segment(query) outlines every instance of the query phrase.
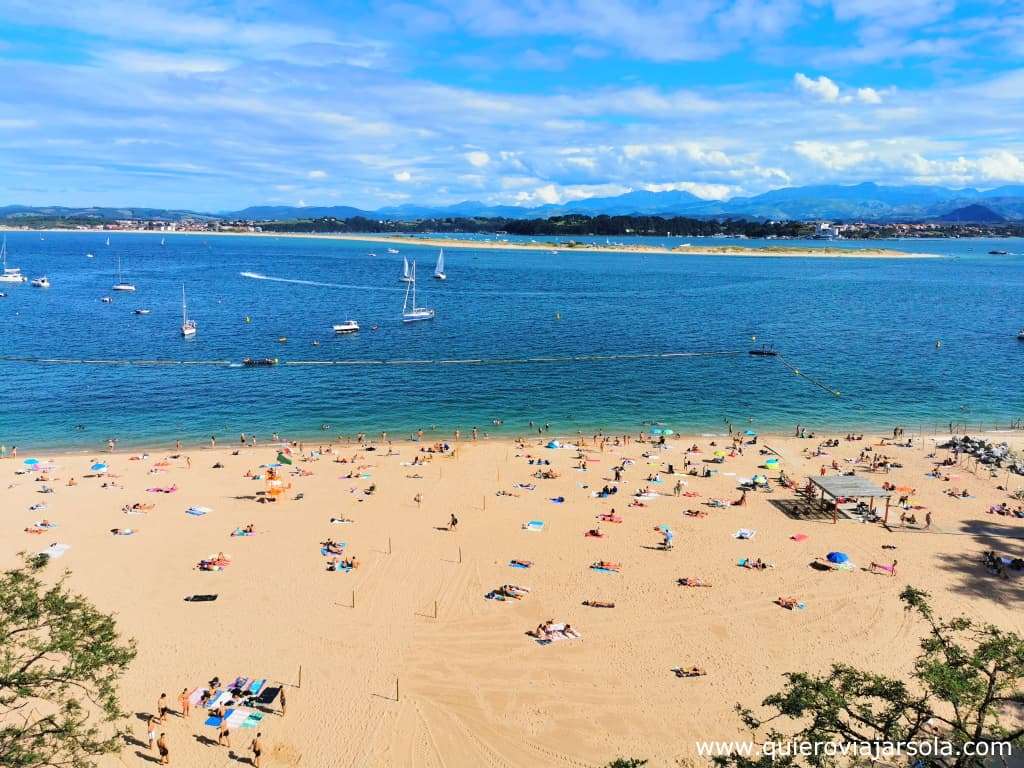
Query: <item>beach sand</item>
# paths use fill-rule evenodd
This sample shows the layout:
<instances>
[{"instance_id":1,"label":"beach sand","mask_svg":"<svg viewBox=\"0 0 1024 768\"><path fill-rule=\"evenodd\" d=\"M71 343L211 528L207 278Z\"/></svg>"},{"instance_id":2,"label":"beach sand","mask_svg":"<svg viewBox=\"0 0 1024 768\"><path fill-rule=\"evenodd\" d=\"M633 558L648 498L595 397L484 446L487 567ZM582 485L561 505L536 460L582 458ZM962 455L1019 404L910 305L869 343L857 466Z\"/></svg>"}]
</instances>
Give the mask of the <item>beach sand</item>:
<instances>
[{"instance_id":1,"label":"beach sand","mask_svg":"<svg viewBox=\"0 0 1024 768\"><path fill-rule=\"evenodd\" d=\"M145 741L145 723L134 714L152 712L162 691L177 709L177 695L214 677L260 676L286 685L287 715L266 714L261 725L268 766L600 766L621 755L648 758L652 766L699 764L694 740L742 737L734 705L755 706L793 670L820 672L837 660L900 676L909 670L924 626L904 611L897 594L908 584L927 589L940 615L964 613L1022 633L1024 621L1010 606L1023 594L1020 580L998 581L980 565L983 550L1024 557L1024 520L985 514L990 504L1008 500L996 483L1019 489L1024 478L949 468L950 482L927 477L934 441L926 436L915 448L877 447L878 438L845 442L824 457L803 458L820 440L764 436L708 479L682 476L695 497L673 497L674 477L667 476L645 508L628 505L649 474L672 464L681 473L687 445L703 449L690 457L700 467L724 437L672 437L662 453L645 444L585 448L588 471L576 471L576 450L549 450L534 438L524 451L508 440L462 441L453 457L435 457L423 466L405 466L421 453L415 443L394 443L398 456L342 444L316 461L295 460L290 490L274 505L254 501L266 484L243 475L276 458L274 447L189 449L153 475L155 464L176 451L54 456L50 495L23 469L27 451L0 463L3 505L2 566L12 566L20 549L35 552L57 541L72 546L48 571L72 570L72 586L118 617L120 629L138 641L139 655L123 682L122 699L134 736ZM776 451L787 474L802 481L835 458L842 468L868 444L903 464L903 468L867 478L916 487L915 500L934 514L930 531L900 527L894 506L892 530L844 519L794 520L773 504L796 498L790 490L748 494L747 506L712 509L708 498L737 499L736 479L756 473L764 444ZM164 726L175 766L229 765L227 750L196 739L217 737L195 710L187 721L173 716ZM362 566L349 573L328 572L318 544L328 537L345 542ZM583 639L542 646L525 634L546 619L571 623ZM851 572L819 572L808 564L832 550L846 551L857 568ZM634 459L616 497L592 498L624 456ZM532 589L524 600L488 601L484 594L508 582ZM130 745L102 765L144 765L146 748ZM220 573L194 570L197 560L218 552L229 554L233 563ZM548 459L560 478L536 479L525 455ZM867 573L862 566L899 560L896 578ZM756 571L736 567L746 555L775 562L772 570ZM658 551L660 523L675 530L675 550ZM587 567L597 559L622 563L621 573L599 573ZM133 501L156 504L147 515L126 515L120 509ZM243 755L255 730L235 730L232 745ZM785 610L772 602L781 595L806 601L805 610ZM110 462L108 477L85 477L94 458ZM45 517L60 526L35 536L22 530ZM706 668L705 677L679 679L673 666ZM704 578L712 588L678 587L679 577ZM951 487L968 488L973 499L954 500L942 492ZM231 538L232 529L253 522L258 535ZM622 524L600 523L594 516L615 508ZM217 593L216 602L184 602L193 593ZM615 601L614 609L585 607L587 599ZM738 528L757 529L750 542L732 538ZM194 504L213 509L201 518L184 514ZM529 570L508 567L512 558L535 561ZM540 533L520 527L532 519L546 522ZM442 530L454 511L460 521L457 531ZM134 536L113 536L115 526L138 529ZM175 494L151 493L145 488L174 486ZM586 538L584 531L599 526L605 538ZM331 516L351 517L353 524L331 524ZM704 518L686 517L687 508L707 512ZM536 484L534 491L513 488L516 482ZM355 467L368 478L345 479Z\"/></svg>"}]
</instances>

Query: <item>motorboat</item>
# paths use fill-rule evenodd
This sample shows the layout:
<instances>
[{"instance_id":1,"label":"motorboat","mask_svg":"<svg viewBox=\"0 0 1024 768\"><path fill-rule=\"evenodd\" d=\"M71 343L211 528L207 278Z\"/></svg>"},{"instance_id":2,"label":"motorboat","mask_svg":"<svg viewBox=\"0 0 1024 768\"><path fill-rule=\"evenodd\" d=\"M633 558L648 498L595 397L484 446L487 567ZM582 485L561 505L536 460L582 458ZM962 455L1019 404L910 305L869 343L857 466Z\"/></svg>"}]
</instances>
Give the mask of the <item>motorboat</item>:
<instances>
[{"instance_id":1,"label":"motorboat","mask_svg":"<svg viewBox=\"0 0 1024 768\"><path fill-rule=\"evenodd\" d=\"M359 323L355 320L348 320L341 323L333 325L333 330L335 334L339 335L355 333L359 331L360 329Z\"/></svg>"},{"instance_id":2,"label":"motorboat","mask_svg":"<svg viewBox=\"0 0 1024 768\"><path fill-rule=\"evenodd\" d=\"M1021 328L1018 332L1017 336L1017 340L1022 341L1024 341L1024 328Z\"/></svg>"},{"instance_id":3,"label":"motorboat","mask_svg":"<svg viewBox=\"0 0 1024 768\"><path fill-rule=\"evenodd\" d=\"M134 310L134 314L142 316L143 315L148 315L151 313L151 309L142 308L138 308Z\"/></svg>"},{"instance_id":4,"label":"motorboat","mask_svg":"<svg viewBox=\"0 0 1024 768\"><path fill-rule=\"evenodd\" d=\"M400 250L392 248L388 248L387 251L390 254L398 254Z\"/></svg>"},{"instance_id":5,"label":"motorboat","mask_svg":"<svg viewBox=\"0 0 1024 768\"><path fill-rule=\"evenodd\" d=\"M181 333L183 337L187 338L194 337L197 333L197 324L195 320L189 319L184 285L182 285L182 316Z\"/></svg>"},{"instance_id":6,"label":"motorboat","mask_svg":"<svg viewBox=\"0 0 1024 768\"><path fill-rule=\"evenodd\" d=\"M993 255L1008 255L1009 252L1005 250L994 249L988 251L988 254Z\"/></svg>"},{"instance_id":7,"label":"motorboat","mask_svg":"<svg viewBox=\"0 0 1024 768\"><path fill-rule=\"evenodd\" d=\"M33 279L29 282L31 287L40 288L50 288L50 283L46 275L38 278Z\"/></svg>"},{"instance_id":8,"label":"motorboat","mask_svg":"<svg viewBox=\"0 0 1024 768\"><path fill-rule=\"evenodd\" d=\"M774 357L778 355L778 352L771 347L763 344L761 348L749 350L749 355L763 357Z\"/></svg>"},{"instance_id":9,"label":"motorboat","mask_svg":"<svg viewBox=\"0 0 1024 768\"><path fill-rule=\"evenodd\" d=\"M0 249L0 262L2 262L2 272L0 272L0 282L5 283L23 283L27 282L27 277L22 274L20 268L8 268L7 261L6 234L4 235Z\"/></svg>"},{"instance_id":10,"label":"motorboat","mask_svg":"<svg viewBox=\"0 0 1024 768\"><path fill-rule=\"evenodd\" d=\"M416 281L415 277L416 267L415 259L412 263L411 275L411 279L407 286L403 307L402 318L403 322L408 323L434 319L435 315L435 311L431 308L422 308L416 306Z\"/></svg>"},{"instance_id":11,"label":"motorboat","mask_svg":"<svg viewBox=\"0 0 1024 768\"><path fill-rule=\"evenodd\" d=\"M246 367L267 367L276 366L279 362L278 358L247 358L243 358L242 365Z\"/></svg>"}]
</instances>

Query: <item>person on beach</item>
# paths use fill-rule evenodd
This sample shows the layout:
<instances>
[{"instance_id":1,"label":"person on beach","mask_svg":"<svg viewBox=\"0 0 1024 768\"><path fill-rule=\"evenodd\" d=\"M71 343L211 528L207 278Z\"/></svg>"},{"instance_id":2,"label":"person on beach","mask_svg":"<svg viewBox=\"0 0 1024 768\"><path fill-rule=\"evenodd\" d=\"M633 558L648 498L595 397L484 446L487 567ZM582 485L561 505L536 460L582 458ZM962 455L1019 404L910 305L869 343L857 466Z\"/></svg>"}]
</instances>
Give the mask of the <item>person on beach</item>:
<instances>
[{"instance_id":1,"label":"person on beach","mask_svg":"<svg viewBox=\"0 0 1024 768\"><path fill-rule=\"evenodd\" d=\"M231 746L230 741L230 732L222 713L221 718L221 722L219 730L217 743L218 745L227 746L230 751Z\"/></svg>"},{"instance_id":2,"label":"person on beach","mask_svg":"<svg viewBox=\"0 0 1024 768\"><path fill-rule=\"evenodd\" d=\"M147 734L148 748L152 751L155 747L156 740L157 736L156 731L156 719L154 716L150 715L147 720Z\"/></svg>"},{"instance_id":3,"label":"person on beach","mask_svg":"<svg viewBox=\"0 0 1024 768\"><path fill-rule=\"evenodd\" d=\"M156 743L160 758L160 765L167 765L170 763L169 754L169 750L166 739L166 734L162 732Z\"/></svg>"},{"instance_id":4,"label":"person on beach","mask_svg":"<svg viewBox=\"0 0 1024 768\"><path fill-rule=\"evenodd\" d=\"M167 695L165 692L159 696L157 708L158 714L158 720L161 724L165 721L168 710L168 702Z\"/></svg>"},{"instance_id":5,"label":"person on beach","mask_svg":"<svg viewBox=\"0 0 1024 768\"><path fill-rule=\"evenodd\" d=\"M258 732L256 736L251 743L250 748L253 754L252 763L255 768L260 768L260 762L262 751L262 745L261 741L262 733Z\"/></svg>"},{"instance_id":6,"label":"person on beach","mask_svg":"<svg viewBox=\"0 0 1024 768\"><path fill-rule=\"evenodd\" d=\"M182 717L188 717L190 714L190 699L188 690L186 687L179 696L180 711Z\"/></svg>"},{"instance_id":7,"label":"person on beach","mask_svg":"<svg viewBox=\"0 0 1024 768\"><path fill-rule=\"evenodd\" d=\"M457 529L458 523L458 519L454 513L451 513L450 520L448 526L448 531L453 531Z\"/></svg>"}]
</instances>

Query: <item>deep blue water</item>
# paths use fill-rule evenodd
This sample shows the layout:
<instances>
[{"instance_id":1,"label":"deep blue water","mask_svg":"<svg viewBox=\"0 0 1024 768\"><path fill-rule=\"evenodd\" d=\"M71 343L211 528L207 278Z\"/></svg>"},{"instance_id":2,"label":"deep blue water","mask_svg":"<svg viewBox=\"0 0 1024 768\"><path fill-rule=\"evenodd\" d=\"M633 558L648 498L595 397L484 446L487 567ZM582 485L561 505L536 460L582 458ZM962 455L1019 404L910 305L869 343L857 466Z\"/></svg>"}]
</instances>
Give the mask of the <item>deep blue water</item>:
<instances>
[{"instance_id":1,"label":"deep blue water","mask_svg":"<svg viewBox=\"0 0 1024 768\"><path fill-rule=\"evenodd\" d=\"M238 360L247 356L301 360L510 358L688 351L739 351L738 356L501 365L280 366L270 369L188 366L144 367L0 363L0 442L28 446L93 446L114 435L125 444L253 433L315 436L326 423L334 433L491 428L492 418L502 418L507 431L524 431L531 419L562 433L599 427L639 429L644 420L661 420L680 430L718 430L726 419L767 429L791 429L794 423L835 427L958 422L1004 424L1024 416L1024 344L1014 339L1024 317L1024 241L893 241L886 246L955 257L932 260L838 260L447 250L447 283L429 280L437 248L402 246L395 256L382 244L258 237L169 236L163 248L159 236L114 233L108 248L101 233L9 233L9 262L32 276L47 274L50 290L0 284L1 355L105 359ZM399 321L404 289L397 280L403 255L419 256L420 304L437 308L437 320L406 327ZM842 394L835 398L775 360L748 357L752 336L774 344L803 372ZM179 337L181 283L201 331L194 341ZM111 293L118 254L137 294ZM356 336L333 337L331 324L352 317L365 329ZM323 285L243 277L244 272ZM993 248L1011 251L1010 257L986 255ZM149 316L133 316L136 306L153 310ZM731 241L690 240L696 246Z\"/></svg>"}]
</instances>

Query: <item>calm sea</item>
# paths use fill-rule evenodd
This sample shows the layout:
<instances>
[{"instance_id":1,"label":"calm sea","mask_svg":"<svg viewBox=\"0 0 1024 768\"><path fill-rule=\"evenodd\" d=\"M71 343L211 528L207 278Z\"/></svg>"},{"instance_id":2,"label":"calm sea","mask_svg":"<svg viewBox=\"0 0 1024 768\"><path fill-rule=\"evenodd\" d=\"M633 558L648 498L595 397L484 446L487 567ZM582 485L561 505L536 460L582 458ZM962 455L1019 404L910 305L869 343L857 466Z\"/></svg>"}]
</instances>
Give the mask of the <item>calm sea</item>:
<instances>
[{"instance_id":1,"label":"calm sea","mask_svg":"<svg viewBox=\"0 0 1024 768\"><path fill-rule=\"evenodd\" d=\"M239 361L247 356L296 361L385 361L374 365L282 365L261 370L212 365L121 366L0 362L0 442L24 446L88 448L116 436L123 445L219 437L235 441L239 432L313 437L355 432L480 431L527 431L531 420L561 434L598 428L640 430L644 422L662 422L678 430L719 431L726 420L767 430L789 430L796 422L819 427L884 427L955 422L1005 424L1024 416L1024 344L1014 337L1024 320L1024 242L1019 240L889 241L888 247L947 256L937 260L834 260L455 250L446 251L447 283L430 279L438 247L398 245L394 255L383 244L260 237L166 236L112 233L108 247L103 233L9 233L9 265L51 279L50 290L0 284L0 355L111 360ZM419 305L436 308L436 320L405 327L400 319L404 287L398 280L404 255L419 261ZM487 364L486 360L668 353L729 352L733 355ZM200 330L193 341L179 336L181 285ZM764 342L773 343L801 376L778 359L751 358L746 351ZM354 336L334 337L332 323L356 318L364 329ZM135 294L112 292L119 256ZM393 361L482 359L485 363L402 365ZM693 240L694 247L737 241Z\"/></svg>"}]
</instances>

